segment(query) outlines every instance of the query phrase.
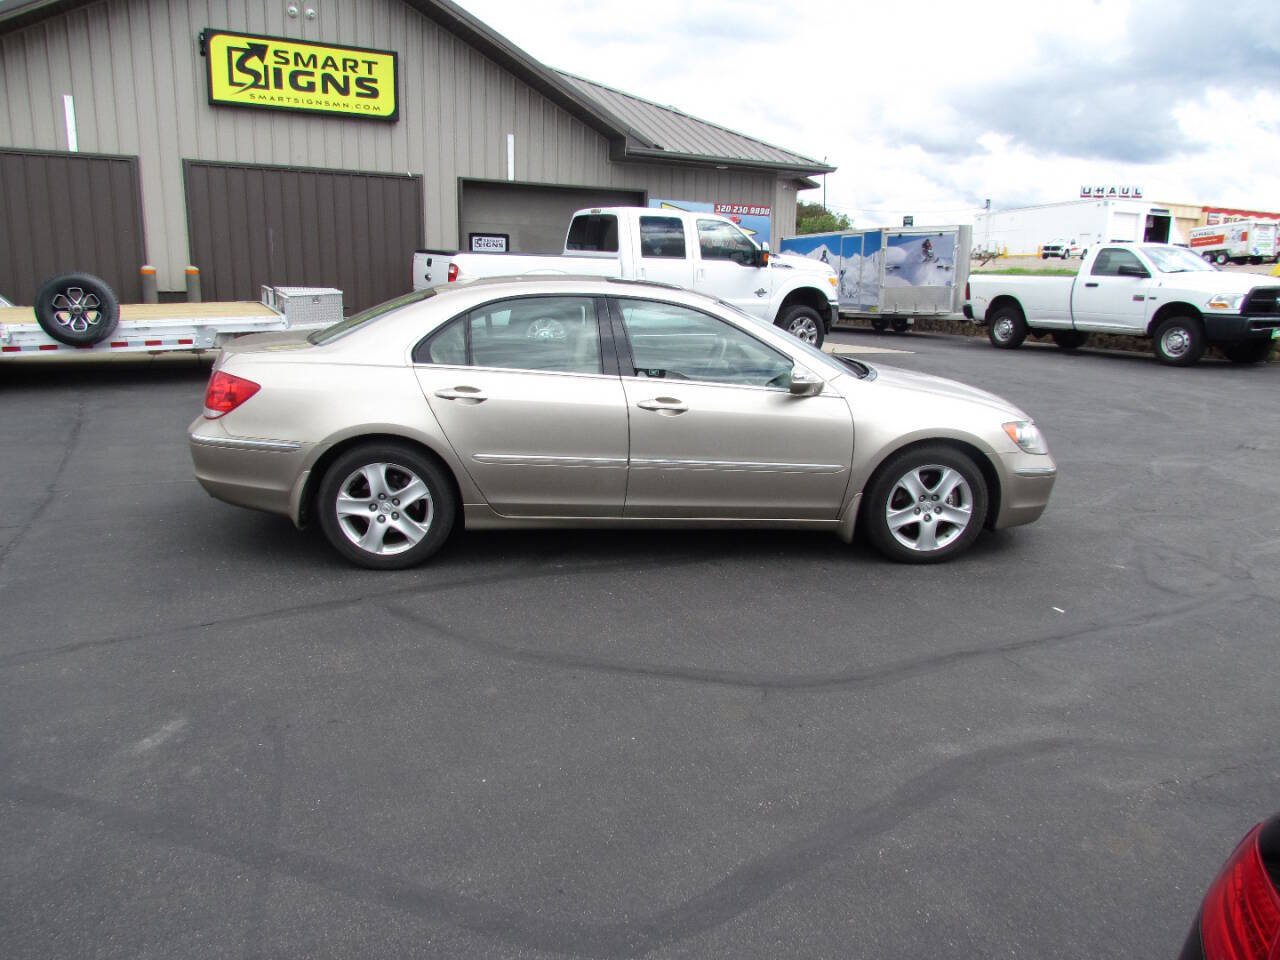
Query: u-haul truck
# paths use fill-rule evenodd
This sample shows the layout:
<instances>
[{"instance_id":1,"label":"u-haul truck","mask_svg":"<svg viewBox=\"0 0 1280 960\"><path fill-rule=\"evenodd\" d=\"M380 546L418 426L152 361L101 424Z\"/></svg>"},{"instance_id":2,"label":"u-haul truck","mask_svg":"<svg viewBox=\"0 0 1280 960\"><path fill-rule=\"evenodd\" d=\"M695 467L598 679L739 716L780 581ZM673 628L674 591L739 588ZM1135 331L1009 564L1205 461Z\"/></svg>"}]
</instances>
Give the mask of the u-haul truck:
<instances>
[{"instance_id":1,"label":"u-haul truck","mask_svg":"<svg viewBox=\"0 0 1280 960\"><path fill-rule=\"evenodd\" d=\"M1273 220L1244 219L1192 229L1189 234L1190 249L1216 264L1252 262L1256 264L1264 261L1277 262L1277 235L1280 223Z\"/></svg>"}]
</instances>

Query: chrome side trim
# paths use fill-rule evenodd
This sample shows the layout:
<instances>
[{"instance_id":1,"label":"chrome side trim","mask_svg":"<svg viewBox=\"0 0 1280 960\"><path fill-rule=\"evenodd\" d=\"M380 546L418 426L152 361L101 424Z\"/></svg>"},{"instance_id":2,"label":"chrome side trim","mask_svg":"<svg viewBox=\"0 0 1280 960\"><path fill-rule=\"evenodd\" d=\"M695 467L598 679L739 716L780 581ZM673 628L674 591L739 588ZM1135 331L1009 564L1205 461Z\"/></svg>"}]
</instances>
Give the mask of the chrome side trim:
<instances>
[{"instance_id":1,"label":"chrome side trim","mask_svg":"<svg viewBox=\"0 0 1280 960\"><path fill-rule=\"evenodd\" d=\"M838 464L787 463L771 462L698 460L688 459L631 459L631 465L637 467L704 470L726 470L747 472L832 474L844 472L845 466Z\"/></svg>"},{"instance_id":2,"label":"chrome side trim","mask_svg":"<svg viewBox=\"0 0 1280 960\"><path fill-rule=\"evenodd\" d=\"M1015 469L1016 476L1027 477L1049 477L1056 476L1058 469L1054 466L1045 466L1041 467L1026 467Z\"/></svg>"},{"instance_id":3,"label":"chrome side trim","mask_svg":"<svg viewBox=\"0 0 1280 960\"><path fill-rule=\"evenodd\" d=\"M480 453L473 455L472 459L477 462L509 465L581 467L625 467L628 462L626 458L603 458L560 456L497 454Z\"/></svg>"},{"instance_id":4,"label":"chrome side trim","mask_svg":"<svg viewBox=\"0 0 1280 960\"><path fill-rule=\"evenodd\" d=\"M193 434L189 434L190 442L197 445L217 448L280 452L293 452L301 449L301 443L292 441L247 439L216 437L209 437Z\"/></svg>"}]
</instances>

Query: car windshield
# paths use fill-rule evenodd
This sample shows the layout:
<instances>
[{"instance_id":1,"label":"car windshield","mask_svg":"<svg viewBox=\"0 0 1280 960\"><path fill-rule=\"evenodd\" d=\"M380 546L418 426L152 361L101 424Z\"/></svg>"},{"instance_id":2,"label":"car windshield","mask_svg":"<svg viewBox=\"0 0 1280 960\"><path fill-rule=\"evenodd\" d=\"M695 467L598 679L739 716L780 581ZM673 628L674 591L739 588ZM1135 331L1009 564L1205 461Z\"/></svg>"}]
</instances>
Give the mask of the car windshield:
<instances>
[{"instance_id":1,"label":"car windshield","mask_svg":"<svg viewBox=\"0 0 1280 960\"><path fill-rule=\"evenodd\" d=\"M311 333L306 339L311 343L317 345L325 344L347 333L400 308L426 299L435 295L436 291L434 287L403 295L383 302L344 319L330 326Z\"/></svg>"},{"instance_id":2,"label":"car windshield","mask_svg":"<svg viewBox=\"0 0 1280 960\"><path fill-rule=\"evenodd\" d=\"M860 361L845 357L837 358L797 338L792 346L797 346L817 364L832 372L844 374L852 373L860 379L864 379L873 375L873 368ZM770 326L767 322L755 317L736 306L716 297L716 302L721 306L739 316L761 326Z\"/></svg>"},{"instance_id":3,"label":"car windshield","mask_svg":"<svg viewBox=\"0 0 1280 960\"><path fill-rule=\"evenodd\" d=\"M1216 270L1216 268L1196 254L1185 248L1167 245L1145 245L1139 248L1153 263L1158 271L1163 273L1204 272Z\"/></svg>"}]
</instances>

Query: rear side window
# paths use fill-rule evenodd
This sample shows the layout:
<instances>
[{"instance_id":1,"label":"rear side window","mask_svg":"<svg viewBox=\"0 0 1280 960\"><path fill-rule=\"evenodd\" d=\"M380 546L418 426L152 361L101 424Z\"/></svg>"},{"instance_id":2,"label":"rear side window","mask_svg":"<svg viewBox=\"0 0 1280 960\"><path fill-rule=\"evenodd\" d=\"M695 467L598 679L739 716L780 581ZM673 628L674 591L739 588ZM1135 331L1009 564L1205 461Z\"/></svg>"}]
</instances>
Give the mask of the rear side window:
<instances>
[{"instance_id":1,"label":"rear side window","mask_svg":"<svg viewBox=\"0 0 1280 960\"><path fill-rule=\"evenodd\" d=\"M640 222L641 256L648 258L665 258L684 259L686 255L685 239L682 220L672 217L642 216Z\"/></svg>"},{"instance_id":2,"label":"rear side window","mask_svg":"<svg viewBox=\"0 0 1280 960\"><path fill-rule=\"evenodd\" d=\"M618 253L618 225L616 216L608 214L584 214L573 218L566 242L566 249L570 251Z\"/></svg>"},{"instance_id":3,"label":"rear side window","mask_svg":"<svg viewBox=\"0 0 1280 960\"><path fill-rule=\"evenodd\" d=\"M418 344L413 353L414 363L474 366L518 370L569 373L601 373L602 367L599 333L595 304L592 299L577 297L531 297L506 300L479 307L453 320Z\"/></svg>"}]
</instances>

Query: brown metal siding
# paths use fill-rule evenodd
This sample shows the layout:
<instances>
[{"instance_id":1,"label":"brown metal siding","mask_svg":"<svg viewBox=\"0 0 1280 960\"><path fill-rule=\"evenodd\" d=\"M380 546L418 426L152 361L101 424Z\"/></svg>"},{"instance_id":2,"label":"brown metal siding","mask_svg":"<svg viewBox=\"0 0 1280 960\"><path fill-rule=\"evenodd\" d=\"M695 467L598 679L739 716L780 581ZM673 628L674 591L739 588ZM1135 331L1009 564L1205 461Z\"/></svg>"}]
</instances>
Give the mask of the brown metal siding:
<instances>
[{"instance_id":1,"label":"brown metal siding","mask_svg":"<svg viewBox=\"0 0 1280 960\"><path fill-rule=\"evenodd\" d=\"M141 299L139 267L146 261L137 158L0 149L0 292L17 303L31 303L37 288L54 275L70 272L88 272L102 277L126 303Z\"/></svg>"},{"instance_id":2,"label":"brown metal siding","mask_svg":"<svg viewBox=\"0 0 1280 960\"><path fill-rule=\"evenodd\" d=\"M192 262L201 269L202 294L206 300L258 299L262 285L329 286L343 290L346 312L359 310L408 291L412 286L411 265L413 251L422 244L422 177L416 176L213 163L185 159L184 176Z\"/></svg>"}]
</instances>

